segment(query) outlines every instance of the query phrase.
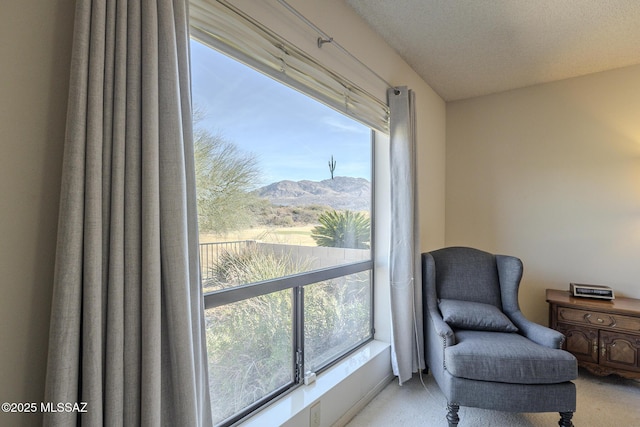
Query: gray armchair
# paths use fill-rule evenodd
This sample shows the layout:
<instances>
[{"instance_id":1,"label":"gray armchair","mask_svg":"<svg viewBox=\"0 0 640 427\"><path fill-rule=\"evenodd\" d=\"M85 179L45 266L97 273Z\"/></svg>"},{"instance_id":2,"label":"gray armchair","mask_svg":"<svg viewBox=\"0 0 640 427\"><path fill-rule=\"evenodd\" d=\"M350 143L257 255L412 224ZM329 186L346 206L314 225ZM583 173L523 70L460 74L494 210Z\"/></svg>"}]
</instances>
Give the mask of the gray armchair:
<instances>
[{"instance_id":1,"label":"gray armchair","mask_svg":"<svg viewBox=\"0 0 640 427\"><path fill-rule=\"evenodd\" d=\"M495 255L475 249L462 247L450 247L422 254L425 345L425 360L448 403L447 419L450 427L457 426L459 420L458 411L460 406L465 406L512 412L560 412L559 425L565 427L573 426L571 419L576 408L576 389L571 380L577 378L577 362L573 355L561 349L565 337L558 332L527 320L520 311L518 301L518 290L523 270L521 260L510 256Z\"/></svg>"}]
</instances>

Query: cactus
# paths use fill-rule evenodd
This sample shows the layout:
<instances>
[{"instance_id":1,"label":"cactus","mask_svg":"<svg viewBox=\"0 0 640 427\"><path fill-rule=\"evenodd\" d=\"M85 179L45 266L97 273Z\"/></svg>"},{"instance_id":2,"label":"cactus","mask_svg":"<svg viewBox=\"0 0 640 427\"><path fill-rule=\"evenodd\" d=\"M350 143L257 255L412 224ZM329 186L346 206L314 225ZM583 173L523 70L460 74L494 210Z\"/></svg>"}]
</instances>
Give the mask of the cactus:
<instances>
[{"instance_id":1,"label":"cactus","mask_svg":"<svg viewBox=\"0 0 640 427\"><path fill-rule=\"evenodd\" d=\"M336 166L336 162L333 158L333 154L331 157L331 159L328 163L331 175L331 178L333 181L334 177L334 173Z\"/></svg>"}]
</instances>

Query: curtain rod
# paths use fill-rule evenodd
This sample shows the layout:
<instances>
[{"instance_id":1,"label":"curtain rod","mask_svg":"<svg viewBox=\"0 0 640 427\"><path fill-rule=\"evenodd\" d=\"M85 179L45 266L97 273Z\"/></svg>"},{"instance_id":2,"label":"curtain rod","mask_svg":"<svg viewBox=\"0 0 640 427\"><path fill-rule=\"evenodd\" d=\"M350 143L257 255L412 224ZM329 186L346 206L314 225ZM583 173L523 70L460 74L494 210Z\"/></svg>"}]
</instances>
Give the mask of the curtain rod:
<instances>
[{"instance_id":1,"label":"curtain rod","mask_svg":"<svg viewBox=\"0 0 640 427\"><path fill-rule=\"evenodd\" d=\"M307 25L319 34L322 37L318 37L317 42L318 48L322 48L325 43L330 43L340 50L343 53L361 65L381 81L386 84L389 89L394 89L395 94L398 94L396 87L392 85L359 59L322 30L284 0L278 0L279 3Z\"/></svg>"}]
</instances>

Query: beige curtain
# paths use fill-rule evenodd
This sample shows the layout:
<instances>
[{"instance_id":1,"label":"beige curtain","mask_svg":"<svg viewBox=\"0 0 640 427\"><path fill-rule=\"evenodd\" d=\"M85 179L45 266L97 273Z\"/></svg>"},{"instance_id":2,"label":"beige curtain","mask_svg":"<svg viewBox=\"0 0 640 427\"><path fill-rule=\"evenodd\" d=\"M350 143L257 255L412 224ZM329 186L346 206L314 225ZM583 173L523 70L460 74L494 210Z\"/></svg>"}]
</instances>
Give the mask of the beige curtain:
<instances>
[{"instance_id":1,"label":"beige curtain","mask_svg":"<svg viewBox=\"0 0 640 427\"><path fill-rule=\"evenodd\" d=\"M77 0L76 13L55 274L45 402L87 402L86 413L61 412L44 414L44 424L54 426L120 426L211 426L202 299L198 276L197 233L190 97L188 15L186 0Z\"/></svg>"},{"instance_id":2,"label":"beige curtain","mask_svg":"<svg viewBox=\"0 0 640 427\"><path fill-rule=\"evenodd\" d=\"M425 368L423 346L422 295L421 278L419 228L417 205L415 150L416 152L414 93L405 86L387 90L390 110L390 119L391 223L390 266L392 336L391 351L393 372L398 378L400 384L410 379L413 373Z\"/></svg>"}]
</instances>

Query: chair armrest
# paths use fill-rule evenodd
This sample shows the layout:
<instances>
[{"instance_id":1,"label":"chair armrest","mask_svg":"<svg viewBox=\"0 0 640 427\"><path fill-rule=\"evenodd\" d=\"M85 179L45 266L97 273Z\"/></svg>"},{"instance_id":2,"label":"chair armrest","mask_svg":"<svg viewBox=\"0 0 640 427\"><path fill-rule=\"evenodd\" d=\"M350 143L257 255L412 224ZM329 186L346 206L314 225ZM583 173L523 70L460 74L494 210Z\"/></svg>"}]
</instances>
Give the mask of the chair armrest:
<instances>
[{"instance_id":1,"label":"chair armrest","mask_svg":"<svg viewBox=\"0 0 640 427\"><path fill-rule=\"evenodd\" d=\"M529 320L518 310L518 311L509 314L510 318L524 336L538 344L551 348L561 349L565 339L565 337L562 333L547 327L540 325Z\"/></svg>"},{"instance_id":2,"label":"chair armrest","mask_svg":"<svg viewBox=\"0 0 640 427\"><path fill-rule=\"evenodd\" d=\"M431 253L423 253L422 258L423 298L424 296L423 306L425 311L424 320L430 320L428 324L423 326L431 328L427 333L432 333L440 337L445 347L455 345L455 335L450 327L442 318L437 303L435 267L435 262ZM428 341L433 342L433 336Z\"/></svg>"},{"instance_id":3,"label":"chair armrest","mask_svg":"<svg viewBox=\"0 0 640 427\"><path fill-rule=\"evenodd\" d=\"M496 260L500 282L503 311L520 330L524 336L538 344L551 348L560 349L565 339L564 335L557 331L535 323L524 317L519 307L518 298L518 290L523 273L523 266L521 260L512 256L496 255Z\"/></svg>"},{"instance_id":4,"label":"chair armrest","mask_svg":"<svg viewBox=\"0 0 640 427\"><path fill-rule=\"evenodd\" d=\"M440 378L446 370L445 357L445 348L455 345L456 341L454 333L448 324L444 322L437 308L430 307L426 310L424 327L425 331L425 361L428 366L436 377Z\"/></svg>"},{"instance_id":5,"label":"chair armrest","mask_svg":"<svg viewBox=\"0 0 640 427\"><path fill-rule=\"evenodd\" d=\"M431 320L435 334L439 336L443 341L445 347L455 345L456 342L454 333L450 326L443 320L441 315L437 308L432 307L428 307L429 317Z\"/></svg>"}]
</instances>

